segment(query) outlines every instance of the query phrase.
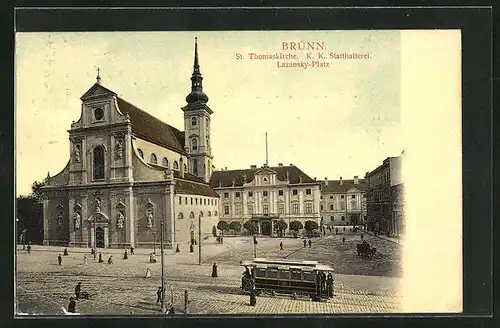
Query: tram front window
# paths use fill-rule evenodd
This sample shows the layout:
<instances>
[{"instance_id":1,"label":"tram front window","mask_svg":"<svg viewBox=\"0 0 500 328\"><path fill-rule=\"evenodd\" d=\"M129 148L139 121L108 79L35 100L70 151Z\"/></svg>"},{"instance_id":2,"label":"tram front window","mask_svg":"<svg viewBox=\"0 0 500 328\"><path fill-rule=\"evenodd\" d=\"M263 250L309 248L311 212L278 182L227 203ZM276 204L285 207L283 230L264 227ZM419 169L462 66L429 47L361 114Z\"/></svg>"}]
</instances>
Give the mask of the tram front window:
<instances>
[{"instance_id":1,"label":"tram front window","mask_svg":"<svg viewBox=\"0 0 500 328\"><path fill-rule=\"evenodd\" d=\"M309 281L314 282L315 280L314 273L310 271L304 271L303 274L303 280L305 281Z\"/></svg>"}]
</instances>

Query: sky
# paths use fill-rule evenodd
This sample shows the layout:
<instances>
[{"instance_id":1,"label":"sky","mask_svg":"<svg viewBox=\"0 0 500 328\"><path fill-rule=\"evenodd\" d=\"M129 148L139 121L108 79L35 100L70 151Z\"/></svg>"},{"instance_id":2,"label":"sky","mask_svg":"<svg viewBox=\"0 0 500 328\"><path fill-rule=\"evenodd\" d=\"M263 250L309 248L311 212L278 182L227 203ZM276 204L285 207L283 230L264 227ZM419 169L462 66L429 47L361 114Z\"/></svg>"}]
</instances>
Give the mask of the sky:
<instances>
[{"instance_id":1,"label":"sky","mask_svg":"<svg viewBox=\"0 0 500 328\"><path fill-rule=\"evenodd\" d=\"M311 177L335 179L361 177L381 164L385 158L400 155L404 147L401 135L401 90L400 31L246 31L224 32L121 32L63 33L16 33L15 66L16 70L15 97L16 139L16 194L29 194L32 182L43 180L49 171L52 176L60 172L69 160L68 130L72 121L78 120L81 113L81 96L94 84L99 66L102 85L114 91L121 97L180 130L184 130L182 108L186 103L185 98L190 92L195 36L197 36L204 91L209 97L208 104L213 111L211 129L212 150L215 168L240 169L265 163L265 133L268 133L269 166L295 164ZM250 60L248 53L269 54L281 53L296 55L297 60L283 60L279 62L313 62L307 56L308 51L313 58L319 51L328 57L329 53L368 53L369 59L327 59L329 67L287 68L277 67L277 60ZM299 42L322 43L324 50L283 50L283 42ZM237 59L236 54L241 54L244 59Z\"/></svg>"}]
</instances>

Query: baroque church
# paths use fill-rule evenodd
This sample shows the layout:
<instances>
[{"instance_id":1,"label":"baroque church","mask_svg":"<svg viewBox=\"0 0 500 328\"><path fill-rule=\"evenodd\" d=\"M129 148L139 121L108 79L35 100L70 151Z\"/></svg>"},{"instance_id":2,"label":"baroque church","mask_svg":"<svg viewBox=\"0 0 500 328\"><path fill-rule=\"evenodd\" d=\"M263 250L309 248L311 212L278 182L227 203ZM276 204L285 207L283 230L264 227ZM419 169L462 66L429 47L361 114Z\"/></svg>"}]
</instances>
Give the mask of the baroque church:
<instances>
[{"instance_id":1,"label":"baroque church","mask_svg":"<svg viewBox=\"0 0 500 328\"><path fill-rule=\"evenodd\" d=\"M213 111L207 104L209 98L203 91L198 55L198 47L195 39L194 67L191 79L191 91L186 98L187 103L182 109L184 116L184 132L163 122L118 96L115 92L103 86L98 72L97 81L81 98L81 115L78 121L72 123L69 130L70 148L70 158L64 169L55 176L47 176L43 204L44 228L44 245L111 248L142 247L151 247L160 245L160 231L168 247L197 238L199 233L209 235L219 219L219 196L209 185L213 169L210 141L210 122Z\"/></svg>"}]
</instances>

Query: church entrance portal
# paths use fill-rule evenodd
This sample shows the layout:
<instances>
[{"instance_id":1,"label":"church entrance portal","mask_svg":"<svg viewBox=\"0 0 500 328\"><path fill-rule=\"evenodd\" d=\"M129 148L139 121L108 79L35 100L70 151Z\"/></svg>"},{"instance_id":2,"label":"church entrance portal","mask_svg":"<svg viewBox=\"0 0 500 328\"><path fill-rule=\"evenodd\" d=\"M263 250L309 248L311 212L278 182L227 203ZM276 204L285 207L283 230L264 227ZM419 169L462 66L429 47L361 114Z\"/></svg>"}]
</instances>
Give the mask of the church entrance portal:
<instances>
[{"instance_id":1,"label":"church entrance portal","mask_svg":"<svg viewBox=\"0 0 500 328\"><path fill-rule=\"evenodd\" d=\"M96 230L96 248L103 248L105 247L104 240L104 230L102 227L98 227Z\"/></svg>"},{"instance_id":2,"label":"church entrance portal","mask_svg":"<svg viewBox=\"0 0 500 328\"><path fill-rule=\"evenodd\" d=\"M271 235L271 221L265 221L261 222L261 231L262 235Z\"/></svg>"}]
</instances>

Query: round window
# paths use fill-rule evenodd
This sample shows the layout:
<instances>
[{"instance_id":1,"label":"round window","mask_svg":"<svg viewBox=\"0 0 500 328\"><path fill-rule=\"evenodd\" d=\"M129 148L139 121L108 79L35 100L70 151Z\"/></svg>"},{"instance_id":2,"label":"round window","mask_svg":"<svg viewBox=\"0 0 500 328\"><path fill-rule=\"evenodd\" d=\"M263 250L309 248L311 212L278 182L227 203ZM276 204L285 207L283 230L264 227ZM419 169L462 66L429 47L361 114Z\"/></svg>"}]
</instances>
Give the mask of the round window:
<instances>
[{"instance_id":1,"label":"round window","mask_svg":"<svg viewBox=\"0 0 500 328\"><path fill-rule=\"evenodd\" d=\"M95 108L94 111L94 116L96 120L101 120L103 118L104 114L104 112L102 108Z\"/></svg>"}]
</instances>

